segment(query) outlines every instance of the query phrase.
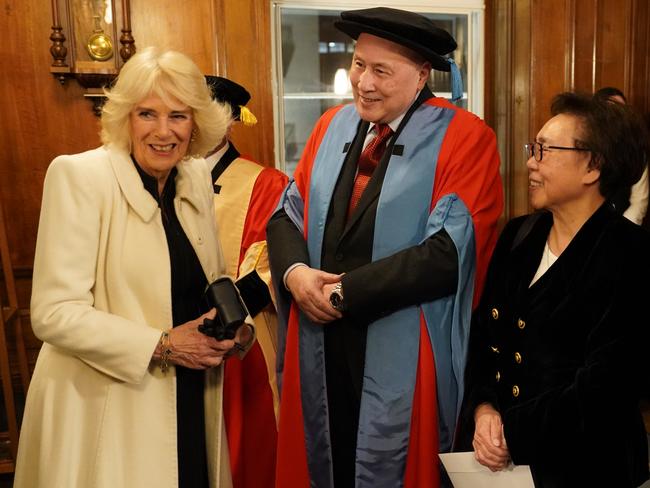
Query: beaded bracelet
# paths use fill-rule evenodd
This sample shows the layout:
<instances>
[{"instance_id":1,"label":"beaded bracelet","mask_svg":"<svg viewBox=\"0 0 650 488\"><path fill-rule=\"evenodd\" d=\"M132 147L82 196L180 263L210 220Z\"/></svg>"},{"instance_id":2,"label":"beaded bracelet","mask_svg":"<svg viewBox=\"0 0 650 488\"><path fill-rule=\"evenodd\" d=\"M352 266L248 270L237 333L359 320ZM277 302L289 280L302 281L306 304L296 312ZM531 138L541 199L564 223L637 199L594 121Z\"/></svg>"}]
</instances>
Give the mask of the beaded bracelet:
<instances>
[{"instance_id":1,"label":"beaded bracelet","mask_svg":"<svg viewBox=\"0 0 650 488\"><path fill-rule=\"evenodd\" d=\"M169 368L169 358L173 351L171 345L169 331L163 331L160 338L161 350L160 368L163 373L167 372Z\"/></svg>"}]
</instances>

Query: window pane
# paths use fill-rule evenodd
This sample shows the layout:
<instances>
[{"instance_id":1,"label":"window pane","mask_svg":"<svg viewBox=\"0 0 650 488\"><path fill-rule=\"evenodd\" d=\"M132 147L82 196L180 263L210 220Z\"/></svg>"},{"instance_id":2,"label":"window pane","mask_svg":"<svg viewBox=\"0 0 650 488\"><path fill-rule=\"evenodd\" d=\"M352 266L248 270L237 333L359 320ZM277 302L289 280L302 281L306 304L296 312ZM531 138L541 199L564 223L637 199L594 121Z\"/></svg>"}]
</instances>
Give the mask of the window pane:
<instances>
[{"instance_id":1,"label":"window pane","mask_svg":"<svg viewBox=\"0 0 650 488\"><path fill-rule=\"evenodd\" d=\"M334 28L333 22L339 19L339 11L281 8L282 55L283 89L286 96L297 93L317 93L332 92L334 75L338 68L349 68L351 57L350 53L353 49L353 40L343 33Z\"/></svg>"}]
</instances>

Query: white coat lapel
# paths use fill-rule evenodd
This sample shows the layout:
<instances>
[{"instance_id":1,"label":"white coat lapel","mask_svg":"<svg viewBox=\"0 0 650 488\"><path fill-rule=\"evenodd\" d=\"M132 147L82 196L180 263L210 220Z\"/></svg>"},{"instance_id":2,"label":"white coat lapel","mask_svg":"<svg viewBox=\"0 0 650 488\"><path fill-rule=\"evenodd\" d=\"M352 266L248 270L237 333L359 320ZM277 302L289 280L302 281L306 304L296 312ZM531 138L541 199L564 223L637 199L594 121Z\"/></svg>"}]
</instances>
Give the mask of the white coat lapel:
<instances>
[{"instance_id":1,"label":"white coat lapel","mask_svg":"<svg viewBox=\"0 0 650 488\"><path fill-rule=\"evenodd\" d=\"M146 191L136 168L128 153L113 146L106 147L110 162L121 190L129 204L135 212L143 221L148 222L155 216L158 207L158 204L152 196Z\"/></svg>"}]
</instances>

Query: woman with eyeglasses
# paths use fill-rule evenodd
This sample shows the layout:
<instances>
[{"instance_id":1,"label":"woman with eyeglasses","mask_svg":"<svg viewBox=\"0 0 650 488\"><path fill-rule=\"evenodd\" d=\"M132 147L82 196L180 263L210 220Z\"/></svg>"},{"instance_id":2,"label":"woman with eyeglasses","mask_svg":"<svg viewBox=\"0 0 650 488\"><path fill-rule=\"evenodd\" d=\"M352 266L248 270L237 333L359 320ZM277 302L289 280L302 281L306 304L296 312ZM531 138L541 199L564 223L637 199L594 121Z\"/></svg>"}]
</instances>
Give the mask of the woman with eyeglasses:
<instances>
[{"instance_id":1,"label":"woman with eyeglasses","mask_svg":"<svg viewBox=\"0 0 650 488\"><path fill-rule=\"evenodd\" d=\"M646 136L642 122L627 108L568 92L554 98L551 118L538 133L535 142L527 144L530 204L540 212L514 219L505 227L492 258L484 292L472 322L460 447L474 450L477 461L494 471L505 469L509 464L530 465L536 487L637 487L648 478L647 437L637 402L648 391L650 328L647 300L650 295L650 234L615 212L608 200L619 188L637 180L646 164Z\"/></svg>"}]
</instances>

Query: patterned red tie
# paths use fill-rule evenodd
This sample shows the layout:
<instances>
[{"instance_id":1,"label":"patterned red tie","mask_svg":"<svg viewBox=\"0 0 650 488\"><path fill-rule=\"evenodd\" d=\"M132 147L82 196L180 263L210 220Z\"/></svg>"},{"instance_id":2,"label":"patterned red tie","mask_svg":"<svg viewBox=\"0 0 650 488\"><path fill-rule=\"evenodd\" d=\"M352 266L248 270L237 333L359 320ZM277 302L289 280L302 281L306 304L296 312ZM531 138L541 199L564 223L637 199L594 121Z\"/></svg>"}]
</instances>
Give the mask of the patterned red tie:
<instances>
[{"instance_id":1,"label":"patterned red tie","mask_svg":"<svg viewBox=\"0 0 650 488\"><path fill-rule=\"evenodd\" d=\"M355 179L348 210L348 218L356 207L368 183L386 148L387 142L393 132L388 124L377 124L373 127L377 134L364 149L359 157L357 175Z\"/></svg>"}]
</instances>

